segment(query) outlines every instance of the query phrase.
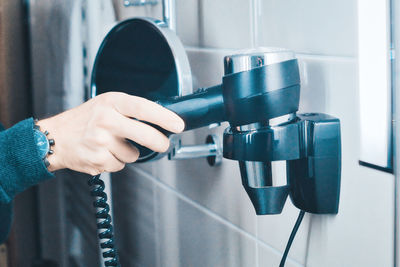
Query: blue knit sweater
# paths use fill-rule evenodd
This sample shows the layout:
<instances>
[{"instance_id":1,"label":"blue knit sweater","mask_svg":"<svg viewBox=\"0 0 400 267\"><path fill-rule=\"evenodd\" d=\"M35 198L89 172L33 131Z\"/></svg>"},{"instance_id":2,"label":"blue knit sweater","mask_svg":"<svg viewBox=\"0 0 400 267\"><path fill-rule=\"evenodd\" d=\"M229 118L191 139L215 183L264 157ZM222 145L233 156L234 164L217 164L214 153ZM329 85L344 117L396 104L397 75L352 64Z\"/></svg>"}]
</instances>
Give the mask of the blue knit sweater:
<instances>
[{"instance_id":1,"label":"blue knit sweater","mask_svg":"<svg viewBox=\"0 0 400 267\"><path fill-rule=\"evenodd\" d=\"M53 177L54 175L48 171L39 155L39 152L36 145L33 133L34 120L31 118L20 122L10 128L4 131L0 124L0 244L5 241L9 232L12 220L12 202L15 195L34 185L42 181Z\"/></svg>"}]
</instances>

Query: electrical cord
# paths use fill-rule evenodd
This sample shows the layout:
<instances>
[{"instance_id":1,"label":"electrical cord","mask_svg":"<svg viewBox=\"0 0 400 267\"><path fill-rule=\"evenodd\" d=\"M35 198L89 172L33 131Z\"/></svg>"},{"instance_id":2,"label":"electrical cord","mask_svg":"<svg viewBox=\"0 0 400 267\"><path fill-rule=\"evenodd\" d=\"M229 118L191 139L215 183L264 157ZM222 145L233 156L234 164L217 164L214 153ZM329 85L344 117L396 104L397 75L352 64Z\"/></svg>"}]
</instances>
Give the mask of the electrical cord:
<instances>
[{"instance_id":1,"label":"electrical cord","mask_svg":"<svg viewBox=\"0 0 400 267\"><path fill-rule=\"evenodd\" d=\"M284 267L285 263L287 257L292 243L295 237L299 227L302 221L306 211L300 210L298 217L292 231L287 244L283 255L280 263L279 267Z\"/></svg>"},{"instance_id":2,"label":"electrical cord","mask_svg":"<svg viewBox=\"0 0 400 267\"><path fill-rule=\"evenodd\" d=\"M104 181L100 179L100 175L95 175L97 176L90 177L88 181L88 185L94 188L90 192L91 196L97 198L93 201L93 205L97 210L95 216L97 220L97 229L104 230L98 234L99 239L104 241L99 244L102 249L109 249L101 254L105 262L105 266L115 266L120 267L119 259L117 250L114 243L114 236L112 224L112 219L110 213L110 208L107 202L108 197L104 191L105 187ZM287 257L292 243L294 239L305 214L305 211L301 210L299 214L290 236L283 255L280 263L279 267L284 267L285 263Z\"/></svg>"},{"instance_id":3,"label":"electrical cord","mask_svg":"<svg viewBox=\"0 0 400 267\"><path fill-rule=\"evenodd\" d=\"M110 208L107 202L107 195L104 191L105 187L104 181L100 179L100 175L92 176L88 181L88 186L93 187L90 192L91 196L95 197L95 200L93 202L93 206L97 209L95 216L97 220L97 229L101 232L99 232L98 236L101 241L100 246L103 249L108 249L101 254L104 260L105 266L115 266L120 267L120 265L117 250L114 243L114 236L112 224L111 225L112 219L110 213Z\"/></svg>"}]
</instances>

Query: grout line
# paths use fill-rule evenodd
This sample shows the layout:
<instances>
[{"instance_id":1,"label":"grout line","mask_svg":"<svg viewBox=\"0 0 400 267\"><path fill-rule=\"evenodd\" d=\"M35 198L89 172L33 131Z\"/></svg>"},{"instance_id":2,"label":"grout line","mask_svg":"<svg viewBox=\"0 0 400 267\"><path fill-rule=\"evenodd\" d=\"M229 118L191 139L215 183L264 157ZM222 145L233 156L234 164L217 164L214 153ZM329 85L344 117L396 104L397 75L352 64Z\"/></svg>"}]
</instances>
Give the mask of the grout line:
<instances>
[{"instance_id":1,"label":"grout line","mask_svg":"<svg viewBox=\"0 0 400 267\"><path fill-rule=\"evenodd\" d=\"M259 37L258 32L259 18L259 14L258 12L260 7L260 3L259 0L252 0L251 3L251 16L252 24L251 22L252 32L252 47L254 47L255 48L259 46Z\"/></svg>"},{"instance_id":2,"label":"grout line","mask_svg":"<svg viewBox=\"0 0 400 267\"><path fill-rule=\"evenodd\" d=\"M215 52L219 53L224 52L228 54L231 54L236 52L241 49L223 48L219 48L207 47L203 47L189 46L185 45L184 47L186 51L194 51L211 52L209 53Z\"/></svg>"},{"instance_id":3,"label":"grout line","mask_svg":"<svg viewBox=\"0 0 400 267\"><path fill-rule=\"evenodd\" d=\"M256 242L256 259L257 259L256 263L256 267L259 267L259 244L260 243ZM256 218L255 222L256 226L256 236L255 236L258 241L259 233L258 225L258 221Z\"/></svg>"},{"instance_id":4,"label":"grout line","mask_svg":"<svg viewBox=\"0 0 400 267\"><path fill-rule=\"evenodd\" d=\"M282 256L282 252L277 249L273 247L269 244L262 240L260 240L254 235L249 233L221 216L202 205L194 201L181 193L177 191L172 187L162 182L147 172L139 168L129 165L128 167L133 171L137 173L141 176L151 181L156 184L160 187L165 190L173 193L180 199L191 205L204 213L219 222L236 231L250 239L265 247L265 248L269 249L274 253L280 257ZM288 256L287 260L296 266L301 267L305 267L301 263L294 259Z\"/></svg>"},{"instance_id":5,"label":"grout line","mask_svg":"<svg viewBox=\"0 0 400 267\"><path fill-rule=\"evenodd\" d=\"M131 165L133 164L127 164L126 167L134 171L139 173L140 174L147 176L154 177L152 173L146 170L139 167L133 166ZM139 162L138 166L140 164Z\"/></svg>"},{"instance_id":6,"label":"grout line","mask_svg":"<svg viewBox=\"0 0 400 267\"><path fill-rule=\"evenodd\" d=\"M153 197L153 217L156 234L155 233L156 251L156 265L159 267L161 266L161 247L159 234L160 232L159 220L158 220L157 216L159 213L159 211L157 203L157 193L156 184L154 183L152 183Z\"/></svg>"},{"instance_id":7,"label":"grout line","mask_svg":"<svg viewBox=\"0 0 400 267\"><path fill-rule=\"evenodd\" d=\"M303 57L321 58L332 59L350 60L358 59L357 58L357 56L347 56L341 55L343 56L335 55L317 54L315 53L299 52L294 51L295 55L297 55Z\"/></svg>"},{"instance_id":8,"label":"grout line","mask_svg":"<svg viewBox=\"0 0 400 267\"><path fill-rule=\"evenodd\" d=\"M204 47L189 46L185 45L184 47L186 51L196 51L213 53L219 53L223 52L227 54L234 54L240 51L246 50L245 48L241 49L224 48ZM357 59L357 56L331 55L314 53L310 53L298 51L298 52L294 50L295 55L302 57L317 58L321 59L322 58L326 59L347 60L352 60Z\"/></svg>"},{"instance_id":9,"label":"grout line","mask_svg":"<svg viewBox=\"0 0 400 267\"><path fill-rule=\"evenodd\" d=\"M256 40L256 28L257 26L255 20L256 22L255 9L255 0L251 0L250 3L250 12L249 16L250 20L250 24L251 40L251 47L255 47L257 43Z\"/></svg>"}]
</instances>

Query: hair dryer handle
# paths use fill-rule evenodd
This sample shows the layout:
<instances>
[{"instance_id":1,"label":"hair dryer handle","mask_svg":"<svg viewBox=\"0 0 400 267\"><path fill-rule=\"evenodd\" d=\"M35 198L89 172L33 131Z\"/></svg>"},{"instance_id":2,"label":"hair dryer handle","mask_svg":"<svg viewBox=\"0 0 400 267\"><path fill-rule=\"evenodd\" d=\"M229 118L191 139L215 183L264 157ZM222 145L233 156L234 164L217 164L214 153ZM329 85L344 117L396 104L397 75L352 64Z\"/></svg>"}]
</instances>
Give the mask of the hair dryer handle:
<instances>
[{"instance_id":1,"label":"hair dryer handle","mask_svg":"<svg viewBox=\"0 0 400 267\"><path fill-rule=\"evenodd\" d=\"M184 120L185 124L185 131L209 125L215 123L219 123L226 120L223 97L222 94L222 86L220 85L215 86L203 89L203 88L198 89L195 93L189 95L158 100L157 103L174 112Z\"/></svg>"}]
</instances>

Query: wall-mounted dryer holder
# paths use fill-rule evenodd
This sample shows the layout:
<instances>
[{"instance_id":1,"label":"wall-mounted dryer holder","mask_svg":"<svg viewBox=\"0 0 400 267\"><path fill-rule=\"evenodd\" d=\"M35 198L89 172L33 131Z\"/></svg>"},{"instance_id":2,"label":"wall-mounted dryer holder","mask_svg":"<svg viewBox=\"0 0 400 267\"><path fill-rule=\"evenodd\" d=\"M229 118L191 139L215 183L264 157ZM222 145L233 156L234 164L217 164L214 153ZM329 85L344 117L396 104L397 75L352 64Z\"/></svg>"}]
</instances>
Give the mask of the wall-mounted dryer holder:
<instances>
[{"instance_id":1,"label":"wall-mounted dryer holder","mask_svg":"<svg viewBox=\"0 0 400 267\"><path fill-rule=\"evenodd\" d=\"M340 187L341 157L340 120L327 114L315 113L298 114L300 94L300 79L298 63L294 53L281 49L256 49L224 57L224 73L221 84L191 92L191 78L189 65L184 48L174 33L162 22L150 19L135 18L120 23L111 30L101 45L94 65L92 79L92 96L110 91L118 91L150 99L173 111L184 119L186 131L227 121L230 125L223 134L223 158L238 160L243 185L253 204L257 215L281 213L288 195L296 207L307 212L322 214L338 212ZM206 145L182 146L178 137L176 142L171 138L173 144L167 153L160 154L140 146L139 162L154 160L167 155L172 159L183 159L195 157L207 157L211 163L217 163L221 155L216 137L210 136ZM283 159L287 164L287 185L277 186L273 184L271 162ZM164 130L160 129L168 136L172 135Z\"/></svg>"}]
</instances>

